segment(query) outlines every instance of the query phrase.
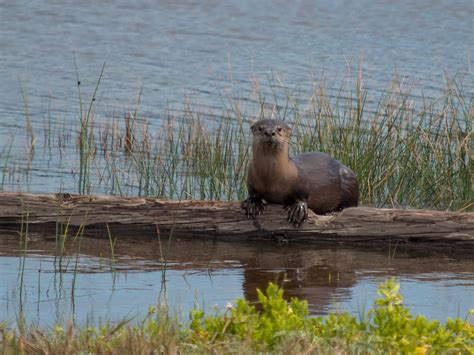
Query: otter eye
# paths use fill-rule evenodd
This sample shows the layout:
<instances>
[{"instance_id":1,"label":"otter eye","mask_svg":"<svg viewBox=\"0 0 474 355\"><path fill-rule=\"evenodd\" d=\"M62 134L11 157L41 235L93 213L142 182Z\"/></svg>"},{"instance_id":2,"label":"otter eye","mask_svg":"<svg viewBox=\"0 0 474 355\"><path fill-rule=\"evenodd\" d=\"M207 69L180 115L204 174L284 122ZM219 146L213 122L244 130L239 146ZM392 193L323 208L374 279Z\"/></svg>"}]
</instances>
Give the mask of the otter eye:
<instances>
[{"instance_id":1,"label":"otter eye","mask_svg":"<svg viewBox=\"0 0 474 355\"><path fill-rule=\"evenodd\" d=\"M260 131L262 131L262 127L260 126L258 127L258 131L262 132Z\"/></svg>"},{"instance_id":2,"label":"otter eye","mask_svg":"<svg viewBox=\"0 0 474 355\"><path fill-rule=\"evenodd\" d=\"M278 132L281 132L282 131L282 127L277 127Z\"/></svg>"}]
</instances>

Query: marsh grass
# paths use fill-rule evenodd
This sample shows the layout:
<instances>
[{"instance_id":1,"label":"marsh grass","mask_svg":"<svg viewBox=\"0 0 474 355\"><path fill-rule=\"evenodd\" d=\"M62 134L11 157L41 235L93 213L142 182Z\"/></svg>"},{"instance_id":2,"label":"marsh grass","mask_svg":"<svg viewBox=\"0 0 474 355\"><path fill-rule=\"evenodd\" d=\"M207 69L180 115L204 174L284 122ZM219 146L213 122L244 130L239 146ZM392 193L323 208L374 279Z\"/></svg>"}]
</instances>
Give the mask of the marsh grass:
<instances>
[{"instance_id":1,"label":"marsh grass","mask_svg":"<svg viewBox=\"0 0 474 355\"><path fill-rule=\"evenodd\" d=\"M436 98L429 99L413 92L413 87L395 76L385 92L371 91L365 86L361 70L355 80L345 80L338 89L328 88L324 80L313 79L311 93L307 95L298 90L289 88L277 77L269 79L270 93L265 93L256 82L252 97L247 100L239 100L222 96L222 108L208 109L186 100L181 111L166 110L158 117L149 118L139 116L140 92L134 109L120 117L115 116L99 123L94 118L100 81L104 72L103 66L87 109L83 109L81 89L79 84L79 129L70 129L63 124L62 128L50 123L58 121L48 116L43 129L55 129L61 157L68 144L76 144L76 152L68 150L67 160L79 162L72 175L78 181L78 193L106 193L116 195L154 196L175 199L203 199L240 200L246 196L246 173L251 154L249 124L256 119L267 118L280 119L292 124L291 154L316 150L328 153L353 169L360 180L361 204L380 207L409 207L448 210L473 210L471 140L472 136L473 102L468 85L461 85L457 79L446 77L444 91ZM8 149L4 148L2 153L4 160L2 186L8 163Z\"/></svg>"},{"instance_id":2,"label":"marsh grass","mask_svg":"<svg viewBox=\"0 0 474 355\"><path fill-rule=\"evenodd\" d=\"M10 141L10 143L3 147L2 151L0 154L0 158L1 156L4 160L4 161L2 169L2 178L0 188L1 192L4 188L7 176L8 170L9 161L11 154L14 139L12 138Z\"/></svg>"},{"instance_id":3,"label":"marsh grass","mask_svg":"<svg viewBox=\"0 0 474 355\"><path fill-rule=\"evenodd\" d=\"M90 100L86 114L83 107L83 100L81 90L81 83L77 65L74 55L74 66L76 75L77 83L79 105L80 127L78 140L79 150L79 181L78 192L81 194L90 194L90 161L92 154L92 150L94 145L93 136L94 120L93 122L95 104L100 83L104 73L105 61L103 65L96 83L95 88Z\"/></svg>"}]
</instances>

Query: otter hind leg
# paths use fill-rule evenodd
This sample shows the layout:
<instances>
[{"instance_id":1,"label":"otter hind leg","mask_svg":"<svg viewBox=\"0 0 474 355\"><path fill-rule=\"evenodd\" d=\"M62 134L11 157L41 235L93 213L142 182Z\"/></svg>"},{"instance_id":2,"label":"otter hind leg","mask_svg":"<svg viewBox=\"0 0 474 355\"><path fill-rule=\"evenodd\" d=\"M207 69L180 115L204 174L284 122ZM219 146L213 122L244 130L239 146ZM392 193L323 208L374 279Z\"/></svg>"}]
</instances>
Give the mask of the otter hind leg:
<instances>
[{"instance_id":1,"label":"otter hind leg","mask_svg":"<svg viewBox=\"0 0 474 355\"><path fill-rule=\"evenodd\" d=\"M337 209L337 210L341 210L348 207L355 207L358 205L359 197L359 193L358 182L356 177L354 173L349 169L345 167L341 167L340 170L341 186L340 184L342 196L342 200Z\"/></svg>"}]
</instances>

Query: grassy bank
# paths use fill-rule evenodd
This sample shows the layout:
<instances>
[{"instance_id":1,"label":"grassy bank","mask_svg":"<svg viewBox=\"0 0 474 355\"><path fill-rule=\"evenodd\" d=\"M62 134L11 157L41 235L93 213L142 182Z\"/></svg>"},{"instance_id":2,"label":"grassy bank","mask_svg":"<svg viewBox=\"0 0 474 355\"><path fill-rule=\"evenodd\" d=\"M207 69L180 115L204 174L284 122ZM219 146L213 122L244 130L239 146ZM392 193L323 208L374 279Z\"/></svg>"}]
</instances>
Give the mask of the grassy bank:
<instances>
[{"instance_id":1,"label":"grassy bank","mask_svg":"<svg viewBox=\"0 0 474 355\"><path fill-rule=\"evenodd\" d=\"M471 314L465 319L449 319L444 323L421 316L414 316L403 304L403 299L398 291L399 285L392 279L380 284L378 292L380 296L369 311L356 317L346 313L315 317L309 315L307 302L294 298L287 302L283 297L283 291L273 284L269 285L265 293L258 290L259 303L255 306L242 299L228 305L226 310L206 315L202 310L192 309L189 322L180 322L163 306L149 308L147 317L133 325L126 321L115 324L109 323L97 328L89 326L78 327L71 324L63 328L58 325L52 330L44 330L34 327L11 330L4 324L0 326L0 350L1 354L26 353L62 354L83 353L238 353L250 353L265 352L299 354L304 353L332 354L373 353L413 353L420 354L441 352L467 354L474 352L474 327L470 321Z\"/></svg>"},{"instance_id":2,"label":"grassy bank","mask_svg":"<svg viewBox=\"0 0 474 355\"><path fill-rule=\"evenodd\" d=\"M323 81L313 81L310 95L290 90L279 82L270 83L271 92L265 94L257 85L248 102L224 97L220 108L202 108L198 103L186 102L181 111L164 111L157 117L140 117L139 96L136 107L121 117L104 118L100 106L100 79L91 89L91 96L85 95L78 85L79 105L71 126L62 118L47 116L42 124L41 133L33 128L30 115L26 113L24 163L12 161L10 141L0 148L1 189L6 189L17 181L31 181L20 176L31 174L38 156L49 155L50 160L58 159L57 169L62 171L61 181L74 179L74 191L66 187L68 192L126 195L149 195L176 199L185 198L234 200L246 196L246 169L251 157L249 123L259 118L275 118L287 121L294 127L291 148L292 154L315 150L327 152L356 171L361 187L361 204L375 206L397 206L436 209L473 210L471 145L473 113L473 96L453 79L446 79L445 91L436 98L427 99L415 94L402 82L394 80L383 93L367 90L360 75L357 80L344 82L339 91L329 90ZM21 186L16 189L27 190L29 186ZM37 144L40 136L43 146Z\"/></svg>"}]
</instances>

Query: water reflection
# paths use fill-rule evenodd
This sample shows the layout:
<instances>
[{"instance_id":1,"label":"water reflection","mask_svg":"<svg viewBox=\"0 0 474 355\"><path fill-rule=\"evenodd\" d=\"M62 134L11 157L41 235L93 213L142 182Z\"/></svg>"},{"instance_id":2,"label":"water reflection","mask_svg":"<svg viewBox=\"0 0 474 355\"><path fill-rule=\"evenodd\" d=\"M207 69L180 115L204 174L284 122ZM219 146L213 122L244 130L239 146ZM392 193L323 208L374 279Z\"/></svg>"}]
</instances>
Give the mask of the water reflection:
<instances>
[{"instance_id":1,"label":"water reflection","mask_svg":"<svg viewBox=\"0 0 474 355\"><path fill-rule=\"evenodd\" d=\"M0 266L1 270L0 297L0 319L15 320L22 310L28 321L48 324L73 318L79 322L97 322L102 319L120 320L126 317L143 316L148 306L166 297L170 306L184 317L193 305L198 304L207 309L217 306L224 308L228 302L243 296L252 301L256 300L256 287L263 288L270 280L284 285L287 297L295 296L307 299L313 314L324 314L330 311L346 310L356 315L371 305L376 294L376 285L389 276L398 276L407 303L414 311L441 320L458 315L465 316L470 308L474 307L474 261L472 257L429 255L405 251L400 247L396 250L357 250L346 247L326 245L306 247L302 245L277 245L273 243L223 242L174 240L169 244L165 241L122 239L116 242L113 261L109 240L84 239L80 245L72 243L66 245L63 256L55 255L56 245L54 239L32 238L28 243L27 252L21 250L16 236L2 236L0 243Z\"/></svg>"}]
</instances>

